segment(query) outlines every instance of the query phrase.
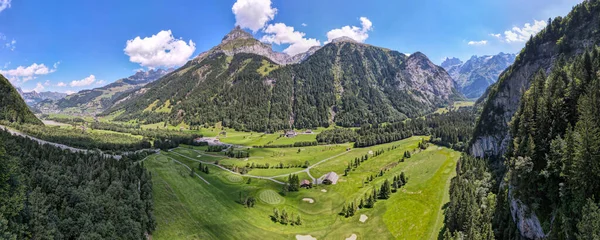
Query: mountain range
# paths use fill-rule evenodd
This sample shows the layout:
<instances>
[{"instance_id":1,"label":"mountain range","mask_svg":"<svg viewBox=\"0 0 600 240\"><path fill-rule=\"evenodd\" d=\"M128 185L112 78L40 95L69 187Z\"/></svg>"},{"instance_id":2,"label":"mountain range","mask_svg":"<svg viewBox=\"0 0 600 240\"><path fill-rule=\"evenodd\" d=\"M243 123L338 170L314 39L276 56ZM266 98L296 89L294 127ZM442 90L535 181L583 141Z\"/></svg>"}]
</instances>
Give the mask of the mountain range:
<instances>
[{"instance_id":1,"label":"mountain range","mask_svg":"<svg viewBox=\"0 0 600 240\"><path fill-rule=\"evenodd\" d=\"M68 94L64 93L47 91L45 92L39 92L39 93L35 91L27 92L23 92L22 89L17 87L16 89L17 91L21 96L27 104L32 106L44 100L58 100L67 96Z\"/></svg>"},{"instance_id":2,"label":"mountain range","mask_svg":"<svg viewBox=\"0 0 600 240\"><path fill-rule=\"evenodd\" d=\"M468 98L479 98L486 90L489 86L496 82L500 74L513 63L517 55L515 54L500 53L496 55L479 56L472 56L468 61L464 62L457 58L447 58L442 62L441 66L448 72L455 82L458 89Z\"/></svg>"},{"instance_id":3,"label":"mountain range","mask_svg":"<svg viewBox=\"0 0 600 240\"><path fill-rule=\"evenodd\" d=\"M151 83L138 90L123 95L116 100L117 104L105 111L103 115L119 113L117 120L143 119L148 123L167 121L172 124L184 122L193 126L221 122L226 126L242 130L269 131L292 128L312 128L331 125L348 126L359 126L363 124L400 121L409 117L420 116L463 97L454 87L452 79L443 68L435 65L423 54L418 52L408 56L396 51L357 42L348 38L337 39L322 47L314 47L307 52L292 57L273 51L270 45L260 42L249 33L236 27L224 37L220 44L196 57L183 66L157 81Z\"/></svg>"},{"instance_id":4,"label":"mountain range","mask_svg":"<svg viewBox=\"0 0 600 240\"><path fill-rule=\"evenodd\" d=\"M35 104L34 107L44 113L60 113L81 114L94 115L113 105L115 100L121 95L130 91L134 91L151 82L156 80L165 75L174 69L163 70L165 69L152 69L148 71L137 71L134 75L121 79L102 87L89 90L82 90L77 93L62 97L57 99L53 98L48 98Z\"/></svg>"}]
</instances>

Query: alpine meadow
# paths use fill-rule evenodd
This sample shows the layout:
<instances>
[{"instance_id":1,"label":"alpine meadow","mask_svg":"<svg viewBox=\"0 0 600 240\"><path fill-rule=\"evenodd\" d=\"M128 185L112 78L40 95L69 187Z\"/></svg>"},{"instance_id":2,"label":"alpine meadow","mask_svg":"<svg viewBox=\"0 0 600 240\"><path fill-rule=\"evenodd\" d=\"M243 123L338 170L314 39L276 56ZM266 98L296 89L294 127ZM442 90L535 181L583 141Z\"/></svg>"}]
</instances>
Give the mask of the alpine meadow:
<instances>
[{"instance_id":1,"label":"alpine meadow","mask_svg":"<svg viewBox=\"0 0 600 240\"><path fill-rule=\"evenodd\" d=\"M305 240L338 239L442 239L447 240L600 239L600 0L461 1L288 1L284 0L134 1L40 1L0 0L0 239L286 239Z\"/></svg>"}]
</instances>

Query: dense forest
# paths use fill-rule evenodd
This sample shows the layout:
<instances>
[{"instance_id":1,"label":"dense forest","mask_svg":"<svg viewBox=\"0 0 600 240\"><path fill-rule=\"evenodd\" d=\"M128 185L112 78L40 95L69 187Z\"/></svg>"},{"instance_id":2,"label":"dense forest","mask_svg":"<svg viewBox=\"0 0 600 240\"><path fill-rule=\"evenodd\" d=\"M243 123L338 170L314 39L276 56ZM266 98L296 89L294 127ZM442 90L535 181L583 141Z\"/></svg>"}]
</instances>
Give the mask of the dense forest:
<instances>
[{"instance_id":1,"label":"dense forest","mask_svg":"<svg viewBox=\"0 0 600 240\"><path fill-rule=\"evenodd\" d=\"M35 142L24 138L11 136L8 132L0 131L0 239L146 239L145 235L152 233L156 225L153 213L152 188L151 175L139 164L133 163L144 158L146 153L131 155L120 160L103 157L95 153L85 154L76 154L47 145L41 146Z\"/></svg>"},{"instance_id":2,"label":"dense forest","mask_svg":"<svg viewBox=\"0 0 600 240\"><path fill-rule=\"evenodd\" d=\"M17 91L12 85L4 76L0 74L0 120L3 120L11 122L22 123L36 124L41 125L42 123L29 109Z\"/></svg>"},{"instance_id":3,"label":"dense forest","mask_svg":"<svg viewBox=\"0 0 600 240\"><path fill-rule=\"evenodd\" d=\"M510 125L510 133L512 140L505 155L487 160L490 169L483 171L486 160L465 158L459 163L458 177L453 181L449 210L446 214L447 237L466 239L520 239L522 234L531 237L542 237L552 239L600 239L600 231L600 118L600 52L597 47L592 47L587 51L574 57L563 55L557 58L552 69L547 72L541 69L530 79L531 85L523 95ZM572 31L583 22L596 19L600 10L600 1L594 0L577 5L567 17L554 19L540 34L530 40L518 58L531 60L535 48L544 40L558 38L557 47L570 47L569 39L580 33ZM514 223L528 217L533 224L539 219L538 229L530 229L536 225L525 226ZM521 204L525 211L525 216L515 216L516 206ZM495 207L493 217L488 216L491 205ZM469 219L480 219L474 223ZM493 232L488 231L491 223ZM498 195L494 201L492 194Z\"/></svg>"},{"instance_id":4,"label":"dense forest","mask_svg":"<svg viewBox=\"0 0 600 240\"><path fill-rule=\"evenodd\" d=\"M366 125L356 130L338 128L330 130L326 130L317 135L317 141L325 143L332 143L355 142L355 147L366 147L401 140L416 135L432 135L431 142L440 145L455 149L460 151L464 151L467 144L472 133L475 121L475 111L473 107L463 107L456 110L452 110L446 113L440 114L434 114L424 117L416 118L400 122L382 124Z\"/></svg>"},{"instance_id":5,"label":"dense forest","mask_svg":"<svg viewBox=\"0 0 600 240\"><path fill-rule=\"evenodd\" d=\"M84 127L71 128L49 127L41 125L23 124L10 124L10 127L34 137L47 141L66 145L72 147L86 149L99 149L108 152L115 152L134 151L144 149L148 149L153 146L147 138L142 138L126 134L110 132L101 132L89 130Z\"/></svg>"}]
</instances>

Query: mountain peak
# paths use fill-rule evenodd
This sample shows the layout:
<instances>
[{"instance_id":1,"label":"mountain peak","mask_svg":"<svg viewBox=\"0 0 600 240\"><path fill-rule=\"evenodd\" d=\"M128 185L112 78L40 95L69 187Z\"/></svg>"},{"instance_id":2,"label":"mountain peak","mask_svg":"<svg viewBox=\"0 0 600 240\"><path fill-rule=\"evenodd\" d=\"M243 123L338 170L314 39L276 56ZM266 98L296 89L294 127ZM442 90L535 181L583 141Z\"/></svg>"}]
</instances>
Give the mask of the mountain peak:
<instances>
[{"instance_id":1,"label":"mountain peak","mask_svg":"<svg viewBox=\"0 0 600 240\"><path fill-rule=\"evenodd\" d=\"M453 66L462 65L463 63L459 58L453 57L452 58L446 57L446 59L442 62L440 66L446 69L449 67Z\"/></svg>"},{"instance_id":2,"label":"mountain peak","mask_svg":"<svg viewBox=\"0 0 600 240\"><path fill-rule=\"evenodd\" d=\"M226 43L237 39L250 39L255 38L250 33L243 30L242 30L240 26L238 25L228 33L228 34L223 37L222 42L222 43Z\"/></svg>"},{"instance_id":3,"label":"mountain peak","mask_svg":"<svg viewBox=\"0 0 600 240\"><path fill-rule=\"evenodd\" d=\"M351 38L346 36L344 36L336 38L331 41L332 43L345 42L350 42L357 43L357 41Z\"/></svg>"}]
</instances>

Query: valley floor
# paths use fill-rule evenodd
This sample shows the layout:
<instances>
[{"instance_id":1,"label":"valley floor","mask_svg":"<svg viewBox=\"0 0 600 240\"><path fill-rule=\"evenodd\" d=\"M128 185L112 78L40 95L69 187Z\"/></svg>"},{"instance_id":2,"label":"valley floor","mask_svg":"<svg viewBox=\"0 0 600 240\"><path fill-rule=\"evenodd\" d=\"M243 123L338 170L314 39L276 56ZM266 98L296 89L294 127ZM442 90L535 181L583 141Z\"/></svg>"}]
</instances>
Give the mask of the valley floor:
<instances>
[{"instance_id":1,"label":"valley floor","mask_svg":"<svg viewBox=\"0 0 600 240\"><path fill-rule=\"evenodd\" d=\"M455 174L455 165L461 153L433 145L425 150L416 148L423 137L414 137L400 141L366 148L356 148L346 151L350 144L297 148L271 149L251 149L251 157L247 159L230 159L215 153L200 154L203 149L186 146L151 156L142 163L152 173L155 210L157 227L152 239L295 239L300 235L309 235L317 239L346 239L354 235L359 239L436 239L443 226L443 205L448 202L449 181ZM403 171L408 178L408 183L386 200L378 200L373 209L361 209L352 217L346 218L338 214L344 205L353 201L358 204L365 194L380 186L387 179L391 179ZM249 175L266 177L271 179L250 178L209 165L209 175L197 170L199 161L212 162L217 161L244 167L247 163L266 164L291 163L296 164L308 161L311 167L308 171L302 168L278 169L256 169L249 171ZM286 182L286 174L298 172L301 180L310 178L308 172L317 179L332 170L341 176L336 185L317 185L311 189L306 189L281 195L283 185L276 181ZM275 208L296 215L300 214L303 222L300 226L283 225L270 220ZM350 161L379 150L386 150L383 154L370 158L346 176L342 176ZM256 196L257 204L252 208L247 208L237 202L241 195ZM371 182L365 183L366 178L376 174L385 169L390 169L381 177L377 177ZM405 151L414 151L412 157L399 162ZM189 168L197 169L191 178Z\"/></svg>"}]
</instances>

